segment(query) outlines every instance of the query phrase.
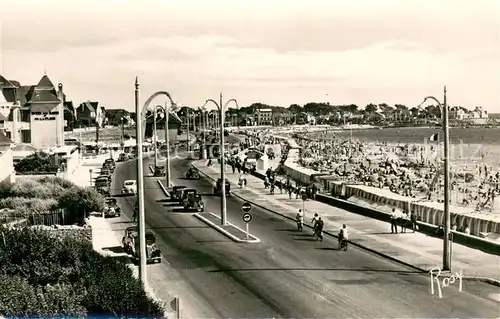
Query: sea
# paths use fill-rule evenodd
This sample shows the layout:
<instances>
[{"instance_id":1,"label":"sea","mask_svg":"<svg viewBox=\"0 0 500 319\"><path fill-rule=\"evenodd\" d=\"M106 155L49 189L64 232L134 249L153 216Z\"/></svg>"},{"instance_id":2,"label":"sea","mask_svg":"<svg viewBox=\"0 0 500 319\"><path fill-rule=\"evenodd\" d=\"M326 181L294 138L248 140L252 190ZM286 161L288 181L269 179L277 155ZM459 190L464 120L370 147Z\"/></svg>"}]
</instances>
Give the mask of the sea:
<instances>
[{"instance_id":1,"label":"sea","mask_svg":"<svg viewBox=\"0 0 500 319\"><path fill-rule=\"evenodd\" d=\"M456 163L471 164L477 163L486 165L490 167L495 171L500 170L500 128L450 128L449 134L450 138L450 157L451 161ZM441 127L432 128L424 127L405 127L403 128L395 128L344 130L325 133L321 132L307 134L309 138L314 137L328 138L333 135L348 140L352 137L353 140L357 140L374 143L422 145L429 148L434 147L443 150L443 132ZM430 141L430 137L438 132L438 142Z\"/></svg>"}]
</instances>

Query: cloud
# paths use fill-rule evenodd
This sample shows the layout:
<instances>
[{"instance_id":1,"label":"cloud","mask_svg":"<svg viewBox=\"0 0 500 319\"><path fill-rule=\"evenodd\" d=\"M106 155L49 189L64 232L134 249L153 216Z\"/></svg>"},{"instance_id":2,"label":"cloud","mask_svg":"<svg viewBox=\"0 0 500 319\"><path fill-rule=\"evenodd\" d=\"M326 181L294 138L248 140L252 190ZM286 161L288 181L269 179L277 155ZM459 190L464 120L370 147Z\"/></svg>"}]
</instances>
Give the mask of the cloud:
<instances>
[{"instance_id":1,"label":"cloud","mask_svg":"<svg viewBox=\"0 0 500 319\"><path fill-rule=\"evenodd\" d=\"M279 1L155 1L64 1L47 0L42 2L20 0L2 3L0 18L3 22L2 74L28 84L37 82L46 68L54 82L63 82L68 96L74 100L96 99L112 107L130 107L133 103L133 79L139 74L144 94L167 88L180 102L195 104L224 90L239 98L242 104L258 100L280 105L325 98L326 92L333 99L329 102L366 104L370 102L411 103L429 94L439 94L444 83L450 87L450 100L465 105L483 104L488 108L500 107L497 90L499 84L499 58L495 54L500 50L498 8L498 2L486 0L473 4L465 0L447 1L330 1L287 1L286 7Z\"/></svg>"}]
</instances>

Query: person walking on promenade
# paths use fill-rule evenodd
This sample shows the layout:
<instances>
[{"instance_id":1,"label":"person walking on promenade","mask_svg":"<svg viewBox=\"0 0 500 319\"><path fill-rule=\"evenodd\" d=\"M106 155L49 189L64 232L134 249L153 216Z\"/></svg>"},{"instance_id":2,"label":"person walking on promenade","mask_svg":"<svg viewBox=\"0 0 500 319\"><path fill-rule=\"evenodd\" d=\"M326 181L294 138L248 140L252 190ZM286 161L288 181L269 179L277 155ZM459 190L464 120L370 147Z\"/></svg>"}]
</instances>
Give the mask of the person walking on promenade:
<instances>
[{"instance_id":1,"label":"person walking on promenade","mask_svg":"<svg viewBox=\"0 0 500 319\"><path fill-rule=\"evenodd\" d=\"M401 233L406 233L407 228L410 221L407 212L404 212L401 218Z\"/></svg>"},{"instance_id":2,"label":"person walking on promenade","mask_svg":"<svg viewBox=\"0 0 500 319\"><path fill-rule=\"evenodd\" d=\"M396 233L397 235L397 216L395 208L393 208L390 216L391 220L391 233Z\"/></svg>"},{"instance_id":3,"label":"person walking on promenade","mask_svg":"<svg viewBox=\"0 0 500 319\"><path fill-rule=\"evenodd\" d=\"M413 233L415 233L417 226L417 216L414 211L412 211L410 217L410 219L412 226Z\"/></svg>"}]
</instances>

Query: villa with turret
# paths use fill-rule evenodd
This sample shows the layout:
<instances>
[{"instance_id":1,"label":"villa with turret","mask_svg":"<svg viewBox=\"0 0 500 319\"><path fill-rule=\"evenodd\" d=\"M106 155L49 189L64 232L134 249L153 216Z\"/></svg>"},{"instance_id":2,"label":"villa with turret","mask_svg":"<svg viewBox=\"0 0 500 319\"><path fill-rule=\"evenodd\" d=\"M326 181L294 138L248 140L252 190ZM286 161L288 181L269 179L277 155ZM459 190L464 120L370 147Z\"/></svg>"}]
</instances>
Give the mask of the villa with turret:
<instances>
[{"instance_id":1,"label":"villa with turret","mask_svg":"<svg viewBox=\"0 0 500 319\"><path fill-rule=\"evenodd\" d=\"M7 137L11 139L14 144L28 144L37 149L42 149L51 147L64 145L64 103L66 98L63 92L63 85L59 84L57 89L47 75L43 75L37 85L21 85L18 81L8 80L0 74L0 131Z\"/></svg>"}]
</instances>

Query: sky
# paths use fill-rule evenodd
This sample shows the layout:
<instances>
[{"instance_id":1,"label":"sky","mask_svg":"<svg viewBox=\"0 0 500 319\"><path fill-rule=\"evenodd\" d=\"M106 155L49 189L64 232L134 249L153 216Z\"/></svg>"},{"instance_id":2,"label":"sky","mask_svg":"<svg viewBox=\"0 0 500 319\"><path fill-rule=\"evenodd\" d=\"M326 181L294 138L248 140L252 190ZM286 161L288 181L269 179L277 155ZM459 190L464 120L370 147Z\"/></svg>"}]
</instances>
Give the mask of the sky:
<instances>
[{"instance_id":1,"label":"sky","mask_svg":"<svg viewBox=\"0 0 500 319\"><path fill-rule=\"evenodd\" d=\"M500 0L397 0L393 1L363 0L300 0L160 1L74 0L54 1L0 0L0 74L25 85L36 84L45 72L54 83L62 82L67 98L78 104L85 100L98 101L107 108L134 110L134 77L139 76L141 104L155 91L167 91L178 104L199 107L209 98L217 100L221 91L225 99L236 98L241 107L256 102L279 106L317 102L365 105L371 103L404 104L410 107L420 104L425 96L432 95L442 101L444 84L448 91L448 103L471 109L479 105L491 112L500 112ZM166 98L160 96L152 103L163 104Z\"/></svg>"}]
</instances>

